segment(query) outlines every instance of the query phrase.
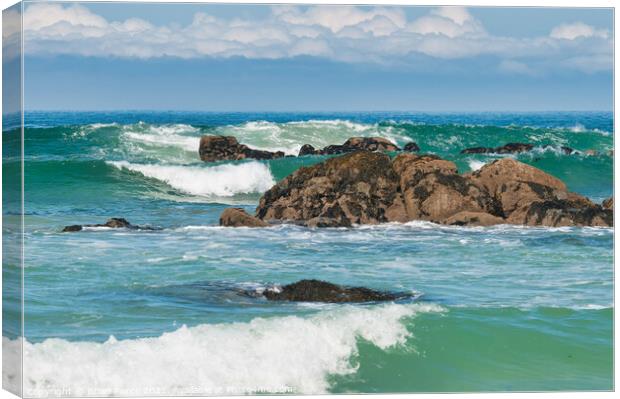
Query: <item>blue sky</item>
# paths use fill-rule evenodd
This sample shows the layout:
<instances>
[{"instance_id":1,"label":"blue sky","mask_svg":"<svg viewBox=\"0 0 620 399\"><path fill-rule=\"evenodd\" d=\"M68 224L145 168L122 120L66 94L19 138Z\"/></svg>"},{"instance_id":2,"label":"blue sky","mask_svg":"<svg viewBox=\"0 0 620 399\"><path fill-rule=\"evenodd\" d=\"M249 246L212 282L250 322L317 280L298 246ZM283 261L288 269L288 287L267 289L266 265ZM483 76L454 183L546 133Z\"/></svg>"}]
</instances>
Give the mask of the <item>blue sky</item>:
<instances>
[{"instance_id":1,"label":"blue sky","mask_svg":"<svg viewBox=\"0 0 620 399\"><path fill-rule=\"evenodd\" d=\"M238 5L73 3L37 4L26 5L24 20L25 48L25 104L27 109L97 110L132 109L230 111L346 111L365 110L452 111L611 110L613 90L613 15L611 9L367 7L263 6Z\"/></svg>"}]
</instances>

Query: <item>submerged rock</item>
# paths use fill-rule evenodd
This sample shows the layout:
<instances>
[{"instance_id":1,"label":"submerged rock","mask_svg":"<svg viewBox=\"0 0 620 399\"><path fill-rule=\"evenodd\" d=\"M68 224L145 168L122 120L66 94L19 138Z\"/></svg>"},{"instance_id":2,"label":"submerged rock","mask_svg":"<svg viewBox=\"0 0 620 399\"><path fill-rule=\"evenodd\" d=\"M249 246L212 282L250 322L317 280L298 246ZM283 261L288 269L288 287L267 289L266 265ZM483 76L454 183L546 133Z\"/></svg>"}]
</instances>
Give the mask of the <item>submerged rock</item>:
<instances>
[{"instance_id":1,"label":"submerged rock","mask_svg":"<svg viewBox=\"0 0 620 399\"><path fill-rule=\"evenodd\" d=\"M454 163L432 155L401 153L392 160L388 155L379 152L359 151L330 159L308 167L302 167L276 184L261 197L256 212L256 219L270 224L291 223L313 227L348 227L355 224L372 224L420 220L452 225L484 226L506 223L539 226L613 226L613 211L607 207L595 204L585 197L570 192L562 181L534 167L509 158L494 161L474 172L460 175ZM246 221L253 217L246 214Z\"/></svg>"},{"instance_id":2,"label":"submerged rock","mask_svg":"<svg viewBox=\"0 0 620 399\"><path fill-rule=\"evenodd\" d=\"M315 149L314 147L308 144L305 145L300 149L299 156L308 155L329 155L347 153L360 150L375 151L380 151L384 152L391 151L400 151L400 148L387 139L379 137L351 137L341 145L333 145L327 146L320 150Z\"/></svg>"},{"instance_id":3,"label":"submerged rock","mask_svg":"<svg viewBox=\"0 0 620 399\"><path fill-rule=\"evenodd\" d=\"M336 303L355 302L390 301L412 295L398 294L386 292L382 292L363 287L345 287L318 280L302 280L295 283L289 284L277 289L266 290L263 294L268 300L275 301L323 302Z\"/></svg>"},{"instance_id":4,"label":"submerged rock","mask_svg":"<svg viewBox=\"0 0 620 399\"><path fill-rule=\"evenodd\" d=\"M478 147L468 148L461 151L462 154L478 154L493 153L500 154L517 153L530 151L535 147L531 144L527 143L509 143L505 145L497 147Z\"/></svg>"},{"instance_id":5,"label":"submerged rock","mask_svg":"<svg viewBox=\"0 0 620 399\"><path fill-rule=\"evenodd\" d=\"M103 224L72 225L63 228L62 232L75 232L83 230L83 228L88 227L96 227L119 228L123 228L139 230L155 230L157 229L149 226L142 226L134 225L129 222L123 218L111 218Z\"/></svg>"},{"instance_id":6,"label":"submerged rock","mask_svg":"<svg viewBox=\"0 0 620 399\"><path fill-rule=\"evenodd\" d=\"M256 159L260 160L280 158L286 156L282 151L274 152L251 149L247 146L239 143L235 137L231 136L203 136L200 141L199 150L200 159L206 162L212 162L228 160Z\"/></svg>"},{"instance_id":7,"label":"submerged rock","mask_svg":"<svg viewBox=\"0 0 620 399\"><path fill-rule=\"evenodd\" d=\"M253 216L249 215L246 211L241 208L226 208L222 213L219 220L219 224L222 226L233 227L267 227L269 224Z\"/></svg>"}]
</instances>

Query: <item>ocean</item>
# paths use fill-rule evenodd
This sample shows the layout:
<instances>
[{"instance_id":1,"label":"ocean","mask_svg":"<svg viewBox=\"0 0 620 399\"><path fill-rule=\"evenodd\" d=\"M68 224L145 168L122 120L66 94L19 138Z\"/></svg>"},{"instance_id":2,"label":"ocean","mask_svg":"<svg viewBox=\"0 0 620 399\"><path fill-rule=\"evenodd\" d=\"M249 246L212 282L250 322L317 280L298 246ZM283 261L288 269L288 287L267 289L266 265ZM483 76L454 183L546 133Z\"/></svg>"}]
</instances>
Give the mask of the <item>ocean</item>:
<instances>
[{"instance_id":1,"label":"ocean","mask_svg":"<svg viewBox=\"0 0 620 399\"><path fill-rule=\"evenodd\" d=\"M425 222L318 229L290 226L251 229L218 227L219 214L232 204L253 213L261 194L297 168L323 161L325 155L206 164L198 158L198 143L203 134L232 135L252 148L296 154L304 143L319 148L355 136L382 136L401 146L414 140L424 153L433 153L455 162L461 173L477 169L500 155L461 155L462 148L524 142L535 144L534 151L511 156L562 179L570 189L599 203L613 193L613 115L608 112L485 113L217 113L195 112L28 112L25 116L24 159L25 176L24 393L30 396L79 395L134 395L284 393L352 393L613 390L613 228L540 228L504 225L492 227L448 227ZM415 299L376 304L332 304L271 302L238 294L307 279L316 278L339 284L415 293ZM19 130L3 130L3 158L5 185L5 235L10 235L11 212L19 181L8 181L19 172ZM19 301L6 292L15 292L19 274L17 263L4 265L5 281L5 357L18 353ZM110 217L122 217L135 224L162 228L154 231L91 228L75 233L60 233L65 225L103 223ZM16 376L4 373L4 383L15 383ZM565 155L562 145L578 151Z\"/></svg>"}]
</instances>

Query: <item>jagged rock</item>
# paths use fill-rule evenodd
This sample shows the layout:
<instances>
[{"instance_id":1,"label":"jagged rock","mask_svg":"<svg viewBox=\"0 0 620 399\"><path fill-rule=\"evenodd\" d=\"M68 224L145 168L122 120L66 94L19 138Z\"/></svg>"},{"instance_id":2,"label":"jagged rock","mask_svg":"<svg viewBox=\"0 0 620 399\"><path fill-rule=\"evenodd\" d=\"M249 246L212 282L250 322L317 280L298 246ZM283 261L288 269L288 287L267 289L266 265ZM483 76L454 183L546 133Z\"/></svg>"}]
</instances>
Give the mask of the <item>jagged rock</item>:
<instances>
[{"instance_id":1,"label":"jagged rock","mask_svg":"<svg viewBox=\"0 0 620 399\"><path fill-rule=\"evenodd\" d=\"M67 226L63 228L62 232L75 232L83 230L84 227L98 227L119 228L123 228L141 230L156 230L155 228L148 226L141 226L133 225L123 218L111 218L103 224L74 225Z\"/></svg>"},{"instance_id":2,"label":"jagged rock","mask_svg":"<svg viewBox=\"0 0 620 399\"><path fill-rule=\"evenodd\" d=\"M391 166L390 157L378 152L361 151L334 158L309 167L303 167L282 180L263 195L257 209L257 217L266 221L304 223L315 218L323 218L330 219L329 226L349 226L353 224L375 224L389 221L386 216L387 211L392 205L397 193L398 178ZM318 222L326 219L317 219L317 226L323 224Z\"/></svg>"},{"instance_id":3,"label":"jagged rock","mask_svg":"<svg viewBox=\"0 0 620 399\"><path fill-rule=\"evenodd\" d=\"M462 211L490 213L497 214L498 204L485 188L475 185L468 179L457 173L457 169L455 164L430 155L419 156L412 154L400 154L393 161L394 170L400 178L399 187L404 203L408 220L423 220L439 222Z\"/></svg>"},{"instance_id":4,"label":"jagged rock","mask_svg":"<svg viewBox=\"0 0 620 399\"><path fill-rule=\"evenodd\" d=\"M552 227L573 226L589 226L606 227L613 226L613 211L607 209L603 209L600 205L593 204L589 206L580 201L572 201L568 199L555 199L544 201L536 202L526 205L512 213L507 221L512 224L520 224L532 226L548 226Z\"/></svg>"},{"instance_id":5,"label":"jagged rock","mask_svg":"<svg viewBox=\"0 0 620 399\"><path fill-rule=\"evenodd\" d=\"M613 211L614 207L614 200L613 196L607 199L602 202L602 208L604 209Z\"/></svg>"},{"instance_id":6,"label":"jagged rock","mask_svg":"<svg viewBox=\"0 0 620 399\"><path fill-rule=\"evenodd\" d=\"M260 160L280 158L286 156L282 151L274 152L251 149L247 146L239 143L235 137L231 136L207 136L201 137L199 148L199 153L201 160L208 162L212 162L228 160L256 159Z\"/></svg>"},{"instance_id":7,"label":"jagged rock","mask_svg":"<svg viewBox=\"0 0 620 399\"><path fill-rule=\"evenodd\" d=\"M480 212L473 212L463 211L465 212L460 212L447 218L443 223L448 225L465 226L489 226L493 225L504 224L505 220L500 217L495 216L488 213Z\"/></svg>"},{"instance_id":8,"label":"jagged rock","mask_svg":"<svg viewBox=\"0 0 620 399\"><path fill-rule=\"evenodd\" d=\"M345 287L318 280L302 280L295 283L289 284L277 289L271 289L265 290L263 294L268 300L275 301L323 302L333 303L356 302L391 301L412 295L399 294L377 291L363 287Z\"/></svg>"},{"instance_id":9,"label":"jagged rock","mask_svg":"<svg viewBox=\"0 0 620 399\"><path fill-rule=\"evenodd\" d=\"M531 144L525 143L509 143L505 145L498 147L478 147L468 148L461 151L462 154L477 154L492 153L499 154L518 153L530 151L535 147Z\"/></svg>"},{"instance_id":10,"label":"jagged rock","mask_svg":"<svg viewBox=\"0 0 620 399\"><path fill-rule=\"evenodd\" d=\"M219 220L219 224L222 226L233 227L265 227L269 226L269 224L253 216L249 215L246 211L241 208L226 208L222 213Z\"/></svg>"},{"instance_id":11,"label":"jagged rock","mask_svg":"<svg viewBox=\"0 0 620 399\"><path fill-rule=\"evenodd\" d=\"M375 151L400 151L400 148L395 145L390 141L384 138L378 137L351 137L343 145L329 145L320 150L315 149L314 147L308 144L305 145L300 149L299 156L308 155L332 155L352 152L360 150Z\"/></svg>"},{"instance_id":12,"label":"jagged rock","mask_svg":"<svg viewBox=\"0 0 620 399\"><path fill-rule=\"evenodd\" d=\"M417 152L421 149L420 148L415 142L409 142L404 146L403 151L410 152Z\"/></svg>"}]
</instances>

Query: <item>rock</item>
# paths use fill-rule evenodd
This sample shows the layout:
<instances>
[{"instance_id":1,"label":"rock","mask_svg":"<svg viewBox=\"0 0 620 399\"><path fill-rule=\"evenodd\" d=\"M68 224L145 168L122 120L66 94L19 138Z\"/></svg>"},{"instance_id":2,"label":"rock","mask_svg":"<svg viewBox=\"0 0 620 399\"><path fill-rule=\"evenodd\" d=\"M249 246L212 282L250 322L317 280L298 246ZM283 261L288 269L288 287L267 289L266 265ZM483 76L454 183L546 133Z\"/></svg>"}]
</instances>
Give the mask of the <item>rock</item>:
<instances>
[{"instance_id":1,"label":"rock","mask_svg":"<svg viewBox=\"0 0 620 399\"><path fill-rule=\"evenodd\" d=\"M404 146L403 151L410 152L418 152L420 149L416 142L409 142Z\"/></svg>"},{"instance_id":2,"label":"rock","mask_svg":"<svg viewBox=\"0 0 620 399\"><path fill-rule=\"evenodd\" d=\"M494 148L490 147L480 147L468 148L461 151L461 154L477 154L492 153L499 154L518 153L530 151L535 147L531 144L525 143L509 143L506 145Z\"/></svg>"},{"instance_id":3,"label":"rock","mask_svg":"<svg viewBox=\"0 0 620 399\"><path fill-rule=\"evenodd\" d=\"M488 226L501 224L505 223L504 219L487 213L481 212L475 212L463 211L465 212L460 212L447 218L443 223L448 225L465 226Z\"/></svg>"},{"instance_id":4,"label":"rock","mask_svg":"<svg viewBox=\"0 0 620 399\"><path fill-rule=\"evenodd\" d=\"M392 206L397 194L398 177L392 168L389 156L378 152L360 151L330 159L309 167L302 167L282 180L263 195L257 208L257 217L265 221L304 223L318 217L312 224L316 226L324 225L327 218L329 227L342 226L346 227L352 224L373 224L387 222L386 211Z\"/></svg>"},{"instance_id":5,"label":"rock","mask_svg":"<svg viewBox=\"0 0 620 399\"><path fill-rule=\"evenodd\" d=\"M501 212L492 212L497 215L506 217L516 209L530 203L537 201L555 199L566 199L568 195L567 189L564 183L558 179L536 168L510 158L505 158L493 162L470 174L472 182L487 189L490 194L495 197L501 206Z\"/></svg>"},{"instance_id":6,"label":"rock","mask_svg":"<svg viewBox=\"0 0 620 399\"><path fill-rule=\"evenodd\" d=\"M393 160L393 167L399 178L399 187L404 203L408 220L426 220L438 223L462 211L489 213L496 214L499 208L496 202L486 189L475 184L463 176L458 174L454 163L429 155L420 156L412 154L400 154Z\"/></svg>"},{"instance_id":7,"label":"rock","mask_svg":"<svg viewBox=\"0 0 620 399\"><path fill-rule=\"evenodd\" d=\"M299 152L298 156L312 155L316 154L316 150L313 146L309 144L306 144L302 146Z\"/></svg>"},{"instance_id":8,"label":"rock","mask_svg":"<svg viewBox=\"0 0 620 399\"><path fill-rule=\"evenodd\" d=\"M129 222L123 218L111 218L103 224L72 225L63 228L62 232L75 232L83 230L84 227L96 227L119 228L124 228L138 230L157 230L159 229L148 226L142 226L134 225Z\"/></svg>"},{"instance_id":9,"label":"rock","mask_svg":"<svg viewBox=\"0 0 620 399\"><path fill-rule=\"evenodd\" d=\"M83 228L83 226L79 225L71 225L69 226L65 226L62 231L63 232L74 232L81 231Z\"/></svg>"},{"instance_id":10,"label":"rock","mask_svg":"<svg viewBox=\"0 0 620 399\"><path fill-rule=\"evenodd\" d=\"M391 151L400 151L400 148L395 145L390 141L384 138L378 137L351 137L343 145L329 145L320 150L315 149L312 145L306 144L300 149L299 156L308 155L330 155L348 153L361 150L372 151L380 151L384 152Z\"/></svg>"},{"instance_id":11,"label":"rock","mask_svg":"<svg viewBox=\"0 0 620 399\"><path fill-rule=\"evenodd\" d=\"M570 192L562 181L538 169L510 158L495 161L474 172L460 175L454 163L432 155L401 153L392 160L388 155L379 152L359 151L330 159L309 167L302 167L282 180L263 195L256 210L256 218L268 223L291 223L313 227L348 227L355 224L372 224L421 220L453 225L485 226L505 223L553 226L564 225L587 226L612 226L612 212L584 197Z\"/></svg>"},{"instance_id":12,"label":"rock","mask_svg":"<svg viewBox=\"0 0 620 399\"><path fill-rule=\"evenodd\" d=\"M231 136L212 136L206 135L201 138L199 148L199 154L202 161L211 162L230 160L255 159L261 160L268 159L272 159L284 157L284 153L280 151L276 152L272 152L252 149L245 145L239 143L235 137Z\"/></svg>"},{"instance_id":13,"label":"rock","mask_svg":"<svg viewBox=\"0 0 620 399\"><path fill-rule=\"evenodd\" d=\"M589 156L598 156L599 154L599 152L595 150L591 149L587 149L589 150L584 151L584 155Z\"/></svg>"},{"instance_id":14,"label":"rock","mask_svg":"<svg viewBox=\"0 0 620 399\"><path fill-rule=\"evenodd\" d=\"M333 303L356 302L391 301L412 295L397 294L386 292L382 292L363 287L345 287L318 280L302 280L295 283L289 284L277 289L266 290L263 294L268 300L275 301L323 302Z\"/></svg>"},{"instance_id":15,"label":"rock","mask_svg":"<svg viewBox=\"0 0 620 399\"><path fill-rule=\"evenodd\" d=\"M269 224L253 216L249 215L246 211L241 208L226 208L222 213L219 220L219 224L222 226L233 227L265 227L269 226Z\"/></svg>"},{"instance_id":16,"label":"rock","mask_svg":"<svg viewBox=\"0 0 620 399\"><path fill-rule=\"evenodd\" d=\"M508 218L508 222L512 224L520 224L532 226L547 226L551 227L574 226L585 226L608 227L613 226L613 211L594 204L588 206L579 201L554 199L551 200L535 202L528 204L517 210Z\"/></svg>"},{"instance_id":17,"label":"rock","mask_svg":"<svg viewBox=\"0 0 620 399\"><path fill-rule=\"evenodd\" d=\"M607 199L602 202L602 208L604 209L613 211L614 207L614 200L613 196Z\"/></svg>"}]
</instances>

